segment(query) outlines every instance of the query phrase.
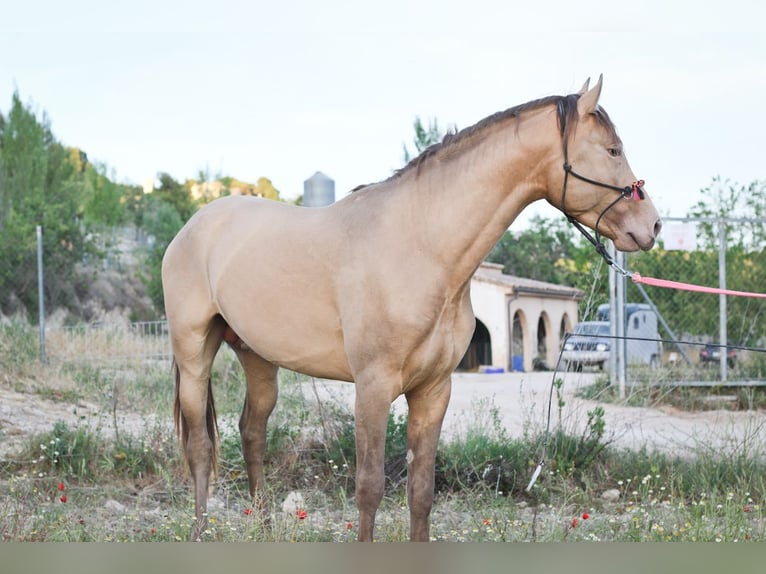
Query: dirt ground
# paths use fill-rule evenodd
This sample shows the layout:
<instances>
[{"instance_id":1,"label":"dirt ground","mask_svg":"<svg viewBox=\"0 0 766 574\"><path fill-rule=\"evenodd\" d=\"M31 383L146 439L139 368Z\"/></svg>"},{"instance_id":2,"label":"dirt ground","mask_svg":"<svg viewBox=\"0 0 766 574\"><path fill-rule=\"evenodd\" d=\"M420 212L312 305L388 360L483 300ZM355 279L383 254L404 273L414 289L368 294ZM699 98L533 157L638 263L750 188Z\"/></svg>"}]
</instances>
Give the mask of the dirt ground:
<instances>
[{"instance_id":1,"label":"dirt ground","mask_svg":"<svg viewBox=\"0 0 766 574\"><path fill-rule=\"evenodd\" d=\"M569 373L564 375L563 398L566 404L561 410L561 424L569 431L583 431L589 412L597 406L604 407L607 439L615 446L638 450L643 447L686 456L704 450L719 452L762 452L766 437L766 412L759 411L741 412L719 410L691 413L672 408L642 408L621 406L576 398L575 393L580 386L593 384L597 373ZM456 373L453 377L453 389L441 436L447 439L480 424L489 428L492 423L491 411L495 411L511 437L521 436L526 431L533 432L545 429L553 374L547 372L490 374ZM334 397L353 405L353 384L317 380L316 385L320 396ZM551 411L551 428L559 424L559 411L555 394ZM406 401L401 396L393 403L397 413L406 411Z\"/></svg>"},{"instance_id":2,"label":"dirt ground","mask_svg":"<svg viewBox=\"0 0 766 574\"><path fill-rule=\"evenodd\" d=\"M111 413L103 412L97 404L80 401L76 404L44 398L35 393L17 392L0 384L0 459L18 451L28 436L50 431L56 421L62 420L71 428L80 425L106 429L110 427ZM138 425L138 419L133 424Z\"/></svg>"},{"instance_id":3,"label":"dirt ground","mask_svg":"<svg viewBox=\"0 0 766 574\"><path fill-rule=\"evenodd\" d=\"M766 437L762 429L766 423L766 413L760 411L740 412L721 410L690 413L671 408L640 408L620 406L580 399L573 395L579 386L593 383L594 373L566 374L562 391L566 405L559 411L555 395L551 411L553 428L560 422L569 431L584 429L589 411L599 405L605 409L606 435L614 446L636 449L644 447L687 456L703 449L720 453L762 452ZM525 432L535 432L545 428L552 378L552 373L529 373L477 374L456 373L453 378L453 393L441 434L446 440L480 424L491 428L493 410L511 436L520 436ZM50 430L54 421L62 420L71 426L82 424L108 432L114 427L111 412L104 412L94 403L80 401L76 404L44 398L38 394L20 393L0 384L0 459L16 451L27 436ZM307 397L342 401L351 406L354 399L354 385L334 381L318 380L302 384ZM118 422L121 432L141 432L149 423L145 418L121 413ZM406 401L401 397L393 403L397 414L406 410ZM168 412L167 425L171 425L171 416Z\"/></svg>"}]
</instances>

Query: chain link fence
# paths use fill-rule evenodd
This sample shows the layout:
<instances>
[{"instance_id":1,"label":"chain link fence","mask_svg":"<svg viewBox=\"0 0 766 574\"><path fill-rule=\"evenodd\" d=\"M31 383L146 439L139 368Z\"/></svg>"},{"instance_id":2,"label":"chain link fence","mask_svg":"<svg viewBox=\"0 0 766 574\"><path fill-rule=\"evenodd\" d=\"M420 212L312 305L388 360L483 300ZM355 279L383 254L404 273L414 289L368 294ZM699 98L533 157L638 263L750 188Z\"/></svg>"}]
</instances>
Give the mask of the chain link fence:
<instances>
[{"instance_id":1,"label":"chain link fence","mask_svg":"<svg viewBox=\"0 0 766 574\"><path fill-rule=\"evenodd\" d=\"M628 280L626 287L626 302L651 305L658 316L663 349L662 366L666 369L677 369L689 380L744 381L766 377L766 362L762 351L766 344L766 300L752 297L713 294L641 285ZM764 220L713 218L696 219L682 218L665 218L665 226L659 246L651 251L625 254L626 268L643 276L750 293L766 292L766 254L760 241Z\"/></svg>"}]
</instances>

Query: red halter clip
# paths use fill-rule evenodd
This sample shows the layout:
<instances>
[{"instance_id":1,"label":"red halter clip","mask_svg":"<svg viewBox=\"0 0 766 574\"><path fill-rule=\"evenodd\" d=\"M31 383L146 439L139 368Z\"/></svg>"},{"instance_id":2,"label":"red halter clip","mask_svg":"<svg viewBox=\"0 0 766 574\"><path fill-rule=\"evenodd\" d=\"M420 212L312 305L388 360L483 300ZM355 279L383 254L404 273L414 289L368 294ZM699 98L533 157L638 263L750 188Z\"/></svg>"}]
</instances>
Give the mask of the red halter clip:
<instances>
[{"instance_id":1,"label":"red halter clip","mask_svg":"<svg viewBox=\"0 0 766 574\"><path fill-rule=\"evenodd\" d=\"M646 182L643 180L637 180L639 181L634 181L631 187L631 194L633 199L637 201L644 199L644 192L642 188Z\"/></svg>"}]
</instances>

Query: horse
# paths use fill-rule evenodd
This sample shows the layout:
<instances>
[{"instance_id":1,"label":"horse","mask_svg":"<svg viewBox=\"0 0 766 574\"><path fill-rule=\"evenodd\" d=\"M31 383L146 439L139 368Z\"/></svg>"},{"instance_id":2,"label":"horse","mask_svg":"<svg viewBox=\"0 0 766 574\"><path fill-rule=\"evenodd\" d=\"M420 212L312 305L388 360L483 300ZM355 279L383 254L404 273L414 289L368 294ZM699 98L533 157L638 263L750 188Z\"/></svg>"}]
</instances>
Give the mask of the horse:
<instances>
[{"instance_id":1,"label":"horse","mask_svg":"<svg viewBox=\"0 0 766 574\"><path fill-rule=\"evenodd\" d=\"M650 250L662 226L658 213L629 166L613 122L599 103L603 78L590 88L588 80L578 93L540 98L492 115L461 131L453 131L384 181L362 186L330 206L308 208L256 197L232 196L215 199L193 215L169 244L162 262L164 298L175 368L175 424L195 488L193 540L200 540L208 525L207 504L209 481L216 464L217 425L210 372L214 358L224 340L232 347L245 372L246 394L239 424L251 497L264 489L264 454L268 419L278 398L278 368L355 384L355 500L358 511L358 541L372 541L376 513L384 493L384 445L391 402L403 393L407 403L407 490L411 541L429 541L437 444L451 392L451 375L469 346L475 326L469 291L471 276L524 207L543 198L576 223L612 240L619 251Z\"/></svg>"}]
</instances>

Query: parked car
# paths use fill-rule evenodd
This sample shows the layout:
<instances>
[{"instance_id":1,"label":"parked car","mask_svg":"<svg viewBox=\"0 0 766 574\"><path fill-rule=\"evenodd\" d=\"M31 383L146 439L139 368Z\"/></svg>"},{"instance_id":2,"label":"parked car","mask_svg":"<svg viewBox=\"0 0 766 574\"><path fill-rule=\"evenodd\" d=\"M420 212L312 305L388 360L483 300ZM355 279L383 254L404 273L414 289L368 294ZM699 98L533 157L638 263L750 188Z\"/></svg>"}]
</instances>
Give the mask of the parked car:
<instances>
[{"instance_id":1,"label":"parked car","mask_svg":"<svg viewBox=\"0 0 766 574\"><path fill-rule=\"evenodd\" d=\"M721 354L723 347L716 344L708 344L701 349L699 355L700 363L706 365L714 363L716 364L720 363ZM735 364L737 355L735 349L726 347L727 365L733 368Z\"/></svg>"},{"instance_id":2,"label":"parked car","mask_svg":"<svg viewBox=\"0 0 766 574\"><path fill-rule=\"evenodd\" d=\"M611 345L609 322L601 321L579 322L566 340L563 347L562 357L566 370L570 368L580 371L586 366L596 366L600 369L604 369L604 364L608 361Z\"/></svg>"},{"instance_id":3,"label":"parked car","mask_svg":"<svg viewBox=\"0 0 766 574\"><path fill-rule=\"evenodd\" d=\"M598 321L590 321L578 323L564 344L562 358L566 366L580 371L585 366L596 366L602 370L609 359L610 351L614 343L610 335L609 304L603 304L597 310ZM660 365L662 350L659 338L657 316L649 305L630 303L625 306L625 327L626 345L627 365L645 364L655 368Z\"/></svg>"}]
</instances>

